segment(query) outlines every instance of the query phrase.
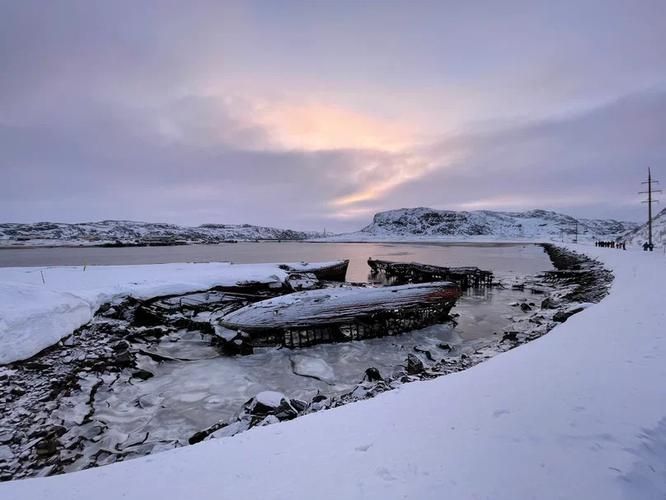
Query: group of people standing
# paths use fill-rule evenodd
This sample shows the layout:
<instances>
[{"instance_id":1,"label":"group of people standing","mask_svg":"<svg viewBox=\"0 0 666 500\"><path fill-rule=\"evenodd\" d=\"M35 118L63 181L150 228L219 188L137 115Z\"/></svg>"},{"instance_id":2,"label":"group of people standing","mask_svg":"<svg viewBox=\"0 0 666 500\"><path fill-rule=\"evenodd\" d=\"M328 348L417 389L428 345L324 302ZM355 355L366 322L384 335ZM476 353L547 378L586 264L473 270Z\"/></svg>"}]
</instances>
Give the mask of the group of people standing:
<instances>
[{"instance_id":1,"label":"group of people standing","mask_svg":"<svg viewBox=\"0 0 666 500\"><path fill-rule=\"evenodd\" d=\"M610 248L626 250L626 242L606 241L596 241L594 246L605 248Z\"/></svg>"},{"instance_id":2,"label":"group of people standing","mask_svg":"<svg viewBox=\"0 0 666 500\"><path fill-rule=\"evenodd\" d=\"M642 246L644 251L653 251L654 249L654 244L652 243L645 242Z\"/></svg>"}]
</instances>

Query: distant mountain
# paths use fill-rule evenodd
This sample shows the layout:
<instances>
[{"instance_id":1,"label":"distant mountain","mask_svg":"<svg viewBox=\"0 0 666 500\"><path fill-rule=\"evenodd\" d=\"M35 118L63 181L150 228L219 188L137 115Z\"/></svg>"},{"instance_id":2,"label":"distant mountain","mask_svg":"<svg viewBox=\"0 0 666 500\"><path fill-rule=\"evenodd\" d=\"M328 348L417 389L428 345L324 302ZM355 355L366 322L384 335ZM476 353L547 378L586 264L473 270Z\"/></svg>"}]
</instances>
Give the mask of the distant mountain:
<instances>
[{"instance_id":1,"label":"distant mountain","mask_svg":"<svg viewBox=\"0 0 666 500\"><path fill-rule=\"evenodd\" d=\"M661 247L666 246L666 207L652 219L653 245ZM637 227L630 231L621 238L624 241L629 245L639 246L648 241L648 224L646 223Z\"/></svg>"},{"instance_id":2,"label":"distant mountain","mask_svg":"<svg viewBox=\"0 0 666 500\"><path fill-rule=\"evenodd\" d=\"M534 210L524 212L476 211L461 211L439 210L421 207L380 212L374 216L373 222L358 232L340 236L336 239L356 239L360 240L383 239L430 239L434 238L447 239L538 239L559 240L564 236L570 240L578 225L579 238L584 239L602 238L611 239L637 227L637 223L612 220L579 219L552 211Z\"/></svg>"},{"instance_id":3,"label":"distant mountain","mask_svg":"<svg viewBox=\"0 0 666 500\"><path fill-rule=\"evenodd\" d=\"M195 227L187 227L170 224L107 220L105 221L73 224L42 222L29 224L13 223L0 223L0 246L65 245L106 245L110 246L145 245L170 245L194 243L216 243L233 240L300 240L319 237L319 233L297 231L249 225L207 224Z\"/></svg>"}]
</instances>

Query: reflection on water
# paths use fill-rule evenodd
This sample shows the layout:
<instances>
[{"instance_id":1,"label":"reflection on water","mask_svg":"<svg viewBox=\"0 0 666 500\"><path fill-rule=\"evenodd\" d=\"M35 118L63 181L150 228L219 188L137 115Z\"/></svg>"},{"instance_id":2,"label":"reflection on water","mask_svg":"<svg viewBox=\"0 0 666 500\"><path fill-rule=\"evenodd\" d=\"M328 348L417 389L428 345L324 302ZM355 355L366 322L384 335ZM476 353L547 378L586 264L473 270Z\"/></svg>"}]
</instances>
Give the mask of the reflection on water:
<instances>
[{"instance_id":1,"label":"reflection on water","mask_svg":"<svg viewBox=\"0 0 666 500\"><path fill-rule=\"evenodd\" d=\"M550 262L540 247L528 244L442 244L435 243L407 244L344 243L267 242L256 243L242 242L237 244L198 245L163 247L96 248L92 247L12 249L0 249L0 267L17 266L95 265L150 264L158 263L231 261L238 263L257 263L295 261L327 261L341 259L350 259L348 279L352 281L366 281L368 273L366 262L369 257L400 261L416 261L435 265L450 266L472 265L490 269L497 273L514 272L524 274L531 274L550 268Z\"/></svg>"}]
</instances>

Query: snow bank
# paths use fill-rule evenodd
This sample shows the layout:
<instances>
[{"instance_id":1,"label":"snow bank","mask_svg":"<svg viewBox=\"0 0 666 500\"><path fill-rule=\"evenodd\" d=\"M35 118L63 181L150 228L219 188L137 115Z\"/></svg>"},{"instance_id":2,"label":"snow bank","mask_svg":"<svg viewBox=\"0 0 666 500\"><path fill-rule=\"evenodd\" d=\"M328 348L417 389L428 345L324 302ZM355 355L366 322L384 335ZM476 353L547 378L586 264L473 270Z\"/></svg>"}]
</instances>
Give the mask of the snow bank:
<instances>
[{"instance_id":1,"label":"snow bank","mask_svg":"<svg viewBox=\"0 0 666 500\"><path fill-rule=\"evenodd\" d=\"M257 428L239 435L68 475L0 484L0 498L23 500L39 498L162 500L236 498L286 499L392 498L589 499L664 498L666 494L664 432L666 417L666 299L662 291L666 276L664 256L585 247L584 251L603 260L617 276L611 294L599 304L582 311L545 336L460 373L425 382L409 384L379 397L275 425Z\"/></svg>"},{"instance_id":2,"label":"snow bank","mask_svg":"<svg viewBox=\"0 0 666 500\"><path fill-rule=\"evenodd\" d=\"M280 286L288 274L275 264L255 264L237 265L226 263L203 263L199 264L173 264L121 266L64 267L42 268L0 268L0 365L28 358L56 342L90 320L99 305L119 297L131 295L137 298L143 298L201 290L216 286L231 286L243 282L259 282Z\"/></svg>"}]
</instances>

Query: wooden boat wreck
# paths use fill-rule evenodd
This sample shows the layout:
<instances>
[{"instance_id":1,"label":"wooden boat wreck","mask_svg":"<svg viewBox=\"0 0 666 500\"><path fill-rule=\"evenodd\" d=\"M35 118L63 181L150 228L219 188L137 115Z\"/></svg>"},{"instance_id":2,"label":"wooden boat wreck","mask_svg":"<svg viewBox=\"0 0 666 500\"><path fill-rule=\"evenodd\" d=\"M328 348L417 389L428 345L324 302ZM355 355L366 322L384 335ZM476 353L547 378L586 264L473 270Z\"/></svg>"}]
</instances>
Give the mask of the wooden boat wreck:
<instances>
[{"instance_id":1,"label":"wooden boat wreck","mask_svg":"<svg viewBox=\"0 0 666 500\"><path fill-rule=\"evenodd\" d=\"M383 274L389 282L404 283L442 281L442 280L455 282L462 288L488 286L492 284L493 272L473 267L444 267L411 262L410 263L389 261L369 258L368 262L373 276Z\"/></svg>"},{"instance_id":2,"label":"wooden boat wreck","mask_svg":"<svg viewBox=\"0 0 666 500\"><path fill-rule=\"evenodd\" d=\"M451 309L460 295L460 288L450 281L388 287L371 287L345 286L298 292L269 299L246 306L220 318L216 333L227 340L233 339L236 332L242 332L252 346L281 345L288 347L302 347L322 343L346 341L394 335L445 321Z\"/></svg>"},{"instance_id":3,"label":"wooden boat wreck","mask_svg":"<svg viewBox=\"0 0 666 500\"><path fill-rule=\"evenodd\" d=\"M288 272L301 273L311 273L318 279L324 281L345 281L349 260L341 260L322 263L309 263L305 262L285 264L280 265L280 268Z\"/></svg>"}]
</instances>

